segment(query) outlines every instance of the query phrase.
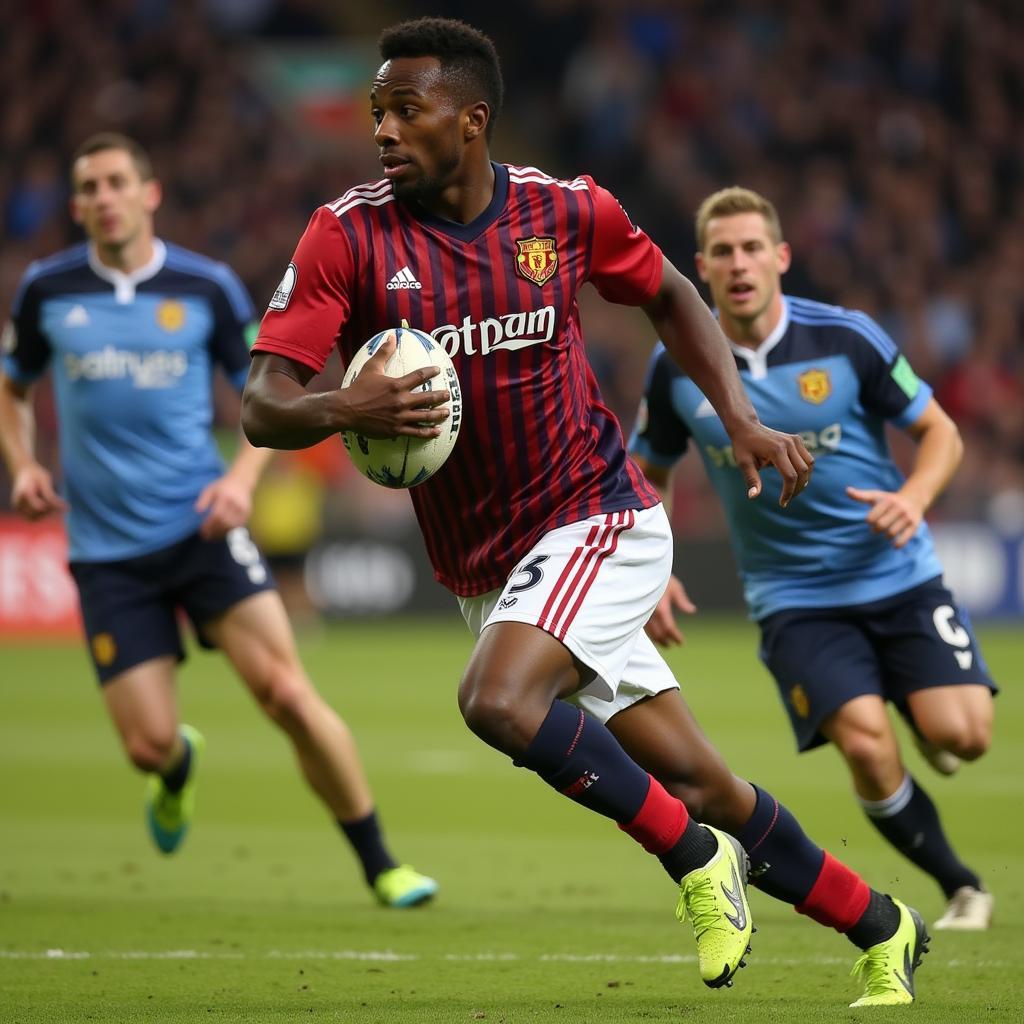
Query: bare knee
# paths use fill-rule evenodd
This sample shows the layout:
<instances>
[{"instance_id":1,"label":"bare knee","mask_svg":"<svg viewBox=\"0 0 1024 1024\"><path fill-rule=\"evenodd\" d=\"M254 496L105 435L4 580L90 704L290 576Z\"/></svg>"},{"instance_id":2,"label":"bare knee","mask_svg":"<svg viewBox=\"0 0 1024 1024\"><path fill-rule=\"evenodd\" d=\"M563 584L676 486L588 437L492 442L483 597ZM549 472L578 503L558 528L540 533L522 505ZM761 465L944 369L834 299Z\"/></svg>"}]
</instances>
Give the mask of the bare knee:
<instances>
[{"instance_id":1,"label":"bare knee","mask_svg":"<svg viewBox=\"0 0 1024 1024\"><path fill-rule=\"evenodd\" d=\"M880 792L888 792L902 777L903 771L895 743L887 731L865 728L852 728L843 730L834 740L855 778L864 786Z\"/></svg>"},{"instance_id":2,"label":"bare knee","mask_svg":"<svg viewBox=\"0 0 1024 1024\"><path fill-rule=\"evenodd\" d=\"M464 720L472 732L489 745L513 757L525 753L544 719L547 709L523 699L517 689L506 680L494 677L483 678L467 672L460 687L458 697L460 710Z\"/></svg>"},{"instance_id":3,"label":"bare knee","mask_svg":"<svg viewBox=\"0 0 1024 1024\"><path fill-rule=\"evenodd\" d=\"M312 686L301 671L285 664L274 664L269 667L264 678L252 689L263 712L277 725L289 734L306 729L316 698Z\"/></svg>"},{"instance_id":4,"label":"bare knee","mask_svg":"<svg viewBox=\"0 0 1024 1024\"><path fill-rule=\"evenodd\" d=\"M964 761L974 761L983 756L988 750L991 744L991 728L979 727L962 734L955 743L948 748Z\"/></svg>"},{"instance_id":5,"label":"bare knee","mask_svg":"<svg viewBox=\"0 0 1024 1024\"><path fill-rule=\"evenodd\" d=\"M986 753L991 743L991 723L971 722L947 729L929 729L924 735L927 740L948 751L965 761L975 761Z\"/></svg>"},{"instance_id":6,"label":"bare knee","mask_svg":"<svg viewBox=\"0 0 1024 1024\"><path fill-rule=\"evenodd\" d=\"M141 771L151 773L165 770L173 754L177 739L176 727L172 726L159 727L142 724L129 726L123 733L123 743L125 751L132 764Z\"/></svg>"}]
</instances>

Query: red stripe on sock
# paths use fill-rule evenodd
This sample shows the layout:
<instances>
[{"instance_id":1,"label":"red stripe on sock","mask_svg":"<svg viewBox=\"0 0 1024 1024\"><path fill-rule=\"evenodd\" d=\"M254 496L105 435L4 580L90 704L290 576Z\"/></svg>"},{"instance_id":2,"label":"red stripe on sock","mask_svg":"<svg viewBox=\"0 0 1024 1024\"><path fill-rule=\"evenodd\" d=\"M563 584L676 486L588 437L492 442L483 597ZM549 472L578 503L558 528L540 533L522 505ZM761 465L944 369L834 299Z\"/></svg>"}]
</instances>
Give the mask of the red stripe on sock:
<instances>
[{"instance_id":1,"label":"red stripe on sock","mask_svg":"<svg viewBox=\"0 0 1024 1024\"><path fill-rule=\"evenodd\" d=\"M579 721L577 729L573 739L565 755L566 760L572 754L577 745L585 724L585 714L581 709L579 712Z\"/></svg>"},{"instance_id":2,"label":"red stripe on sock","mask_svg":"<svg viewBox=\"0 0 1024 1024\"><path fill-rule=\"evenodd\" d=\"M689 815L683 803L669 794L657 780L649 776L650 783L647 795L641 809L631 822L618 824L620 828L643 846L648 852L656 855L664 853L674 846L687 826Z\"/></svg>"},{"instance_id":3,"label":"red stripe on sock","mask_svg":"<svg viewBox=\"0 0 1024 1024\"><path fill-rule=\"evenodd\" d=\"M870 899L870 888L862 878L825 850L822 865L816 882L804 902L794 908L800 913L810 917L816 921L844 933L854 926L864 914Z\"/></svg>"}]
</instances>

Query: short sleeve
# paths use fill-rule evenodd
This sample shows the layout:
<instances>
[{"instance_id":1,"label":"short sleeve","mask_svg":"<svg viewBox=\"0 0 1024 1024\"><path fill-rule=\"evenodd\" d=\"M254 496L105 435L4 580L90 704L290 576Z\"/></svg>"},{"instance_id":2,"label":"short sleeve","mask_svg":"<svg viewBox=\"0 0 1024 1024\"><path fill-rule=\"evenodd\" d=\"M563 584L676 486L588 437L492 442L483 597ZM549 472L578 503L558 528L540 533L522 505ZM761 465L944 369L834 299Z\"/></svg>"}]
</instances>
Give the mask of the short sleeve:
<instances>
[{"instance_id":1,"label":"short sleeve","mask_svg":"<svg viewBox=\"0 0 1024 1024\"><path fill-rule=\"evenodd\" d=\"M619 304L640 306L652 300L660 287L663 269L663 253L642 229L632 223L622 207L611 193L595 184L592 189L594 196L594 229L589 278L603 298Z\"/></svg>"},{"instance_id":2,"label":"short sleeve","mask_svg":"<svg viewBox=\"0 0 1024 1024\"><path fill-rule=\"evenodd\" d=\"M660 342L655 350L649 367L647 380L634 431L629 443L630 452L643 458L652 464L667 468L671 466L685 453L690 437L689 428L676 411L673 401L673 382L682 375Z\"/></svg>"},{"instance_id":3,"label":"short sleeve","mask_svg":"<svg viewBox=\"0 0 1024 1024\"><path fill-rule=\"evenodd\" d=\"M932 388L916 375L905 356L900 353L896 345L878 324L865 314L857 313L852 328L860 337L854 360L860 383L860 400L866 410L901 427L906 427L918 419L932 398Z\"/></svg>"},{"instance_id":4,"label":"short sleeve","mask_svg":"<svg viewBox=\"0 0 1024 1024\"><path fill-rule=\"evenodd\" d=\"M211 357L222 367L234 386L241 391L244 386L250 365L249 346L255 337L258 328L254 306L246 289L235 273L226 264L217 264L214 279L213 307L214 325L210 345Z\"/></svg>"},{"instance_id":5,"label":"short sleeve","mask_svg":"<svg viewBox=\"0 0 1024 1024\"><path fill-rule=\"evenodd\" d=\"M317 372L322 371L351 310L350 291L355 273L350 245L335 213L324 206L314 213L274 294L263 317L253 351L277 354L304 364Z\"/></svg>"},{"instance_id":6,"label":"short sleeve","mask_svg":"<svg viewBox=\"0 0 1024 1024\"><path fill-rule=\"evenodd\" d=\"M11 317L4 329L0 346L4 372L10 379L20 385L29 386L46 371L51 355L50 344L40 328L40 313L41 299L39 290L31 276L31 268L17 291L12 307Z\"/></svg>"}]
</instances>

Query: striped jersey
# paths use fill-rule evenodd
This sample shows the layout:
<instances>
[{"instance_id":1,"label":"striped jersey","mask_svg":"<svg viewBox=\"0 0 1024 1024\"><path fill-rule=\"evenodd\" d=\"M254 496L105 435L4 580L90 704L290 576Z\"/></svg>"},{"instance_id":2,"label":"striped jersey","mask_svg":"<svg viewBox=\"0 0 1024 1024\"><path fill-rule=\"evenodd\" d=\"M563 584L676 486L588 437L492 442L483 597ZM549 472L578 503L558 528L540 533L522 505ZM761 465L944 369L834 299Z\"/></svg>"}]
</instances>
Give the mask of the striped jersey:
<instances>
[{"instance_id":1,"label":"striped jersey","mask_svg":"<svg viewBox=\"0 0 1024 1024\"><path fill-rule=\"evenodd\" d=\"M887 334L864 313L786 295L781 320L756 350L733 344L740 376L761 422L774 429L800 435L816 460L810 486L784 510L773 499L782 485L774 469L765 469L766 493L753 502L746 497L746 484L734 461L730 440L708 399L659 344L653 356L645 395L631 449L657 466L670 467L694 441L725 510L750 612L755 620L785 608L836 607L868 603L894 595L942 574L928 527L923 521L913 539L897 550L886 535L873 533L865 521L870 507L847 496L846 486L895 492L904 479L891 457L885 433L886 421L903 428L915 423L931 399L932 389L918 378Z\"/></svg>"},{"instance_id":2,"label":"striped jersey","mask_svg":"<svg viewBox=\"0 0 1024 1024\"><path fill-rule=\"evenodd\" d=\"M453 359L463 392L463 420L457 445L440 471L410 492L437 579L460 596L480 595L501 586L521 559L549 530L599 514L650 507L660 500L627 454L618 422L603 402L584 349L576 294L588 280L610 301L641 306L653 298L662 282L662 252L626 215L613 196L586 177L560 181L534 169L494 164L494 195L488 207L468 225L447 221L396 199L388 180L362 185L316 211L265 314L254 350L288 357L320 372L335 345L346 363L369 337L407 321L411 327L430 332Z\"/></svg>"},{"instance_id":3,"label":"striped jersey","mask_svg":"<svg viewBox=\"0 0 1024 1024\"><path fill-rule=\"evenodd\" d=\"M224 466L211 433L213 414L212 374L218 365L241 392L250 366L246 338L255 332L255 312L244 286L226 265L156 239L151 263L129 274L105 266L84 243L30 265L15 296L3 372L14 381L27 387L51 368L58 414L63 493L69 505L67 521L70 559L77 561L117 561L159 550L196 531L204 517L193 506L204 487L224 473Z\"/></svg>"}]
</instances>

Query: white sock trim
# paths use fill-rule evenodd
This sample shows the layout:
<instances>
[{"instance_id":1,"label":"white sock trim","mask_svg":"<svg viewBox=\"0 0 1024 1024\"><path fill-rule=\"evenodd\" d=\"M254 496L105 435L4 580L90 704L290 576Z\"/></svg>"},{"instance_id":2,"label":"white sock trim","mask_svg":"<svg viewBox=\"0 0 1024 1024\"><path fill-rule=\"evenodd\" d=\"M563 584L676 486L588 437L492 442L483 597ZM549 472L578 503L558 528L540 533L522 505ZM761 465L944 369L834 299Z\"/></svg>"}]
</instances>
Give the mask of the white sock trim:
<instances>
[{"instance_id":1,"label":"white sock trim","mask_svg":"<svg viewBox=\"0 0 1024 1024\"><path fill-rule=\"evenodd\" d=\"M868 816L874 818L886 818L896 815L906 807L912 796L914 787L913 780L909 773L905 773L902 782L893 794L881 800L872 801L856 796Z\"/></svg>"}]
</instances>

